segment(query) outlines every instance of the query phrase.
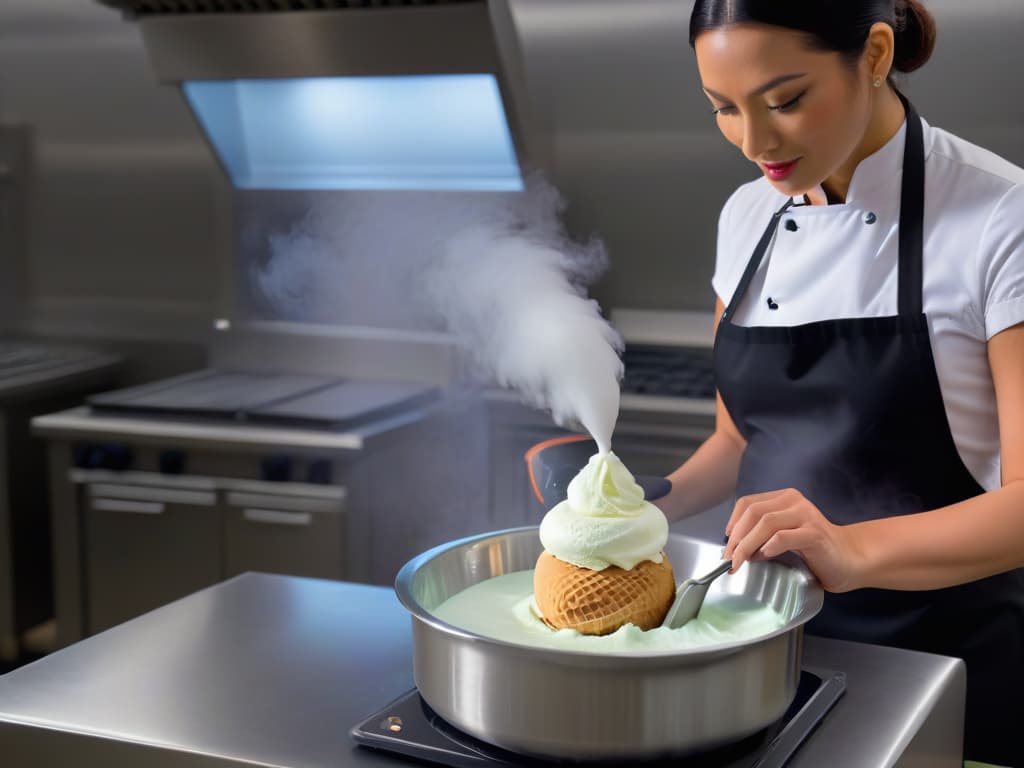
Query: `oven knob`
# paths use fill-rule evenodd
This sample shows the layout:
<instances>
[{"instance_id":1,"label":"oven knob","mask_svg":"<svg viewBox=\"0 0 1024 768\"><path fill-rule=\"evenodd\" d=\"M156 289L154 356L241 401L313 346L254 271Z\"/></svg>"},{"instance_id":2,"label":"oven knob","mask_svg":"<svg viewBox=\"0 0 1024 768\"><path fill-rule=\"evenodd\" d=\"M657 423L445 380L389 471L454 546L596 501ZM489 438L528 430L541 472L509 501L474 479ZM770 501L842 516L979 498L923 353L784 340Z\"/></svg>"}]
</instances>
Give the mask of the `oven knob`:
<instances>
[{"instance_id":1,"label":"oven knob","mask_svg":"<svg viewBox=\"0 0 1024 768\"><path fill-rule=\"evenodd\" d=\"M158 459L158 464L160 473L168 475L181 475L185 470L185 452L177 449L167 449L160 453Z\"/></svg>"},{"instance_id":2,"label":"oven knob","mask_svg":"<svg viewBox=\"0 0 1024 768\"><path fill-rule=\"evenodd\" d=\"M291 457L284 455L275 455L264 458L262 462L261 473L261 477L264 481L275 482L289 482L291 474L292 462Z\"/></svg>"},{"instance_id":3,"label":"oven knob","mask_svg":"<svg viewBox=\"0 0 1024 768\"><path fill-rule=\"evenodd\" d=\"M105 469L116 471L124 471L131 467L133 458L131 449L128 445L119 443L110 443L101 446L102 456L100 466Z\"/></svg>"},{"instance_id":4,"label":"oven knob","mask_svg":"<svg viewBox=\"0 0 1024 768\"><path fill-rule=\"evenodd\" d=\"M314 459L309 462L307 470L307 482L313 484L330 484L332 481L332 468L330 459Z\"/></svg>"},{"instance_id":5,"label":"oven knob","mask_svg":"<svg viewBox=\"0 0 1024 768\"><path fill-rule=\"evenodd\" d=\"M83 469L95 469L101 467L102 451L99 446L92 444L81 444L74 447L73 463L75 467Z\"/></svg>"}]
</instances>

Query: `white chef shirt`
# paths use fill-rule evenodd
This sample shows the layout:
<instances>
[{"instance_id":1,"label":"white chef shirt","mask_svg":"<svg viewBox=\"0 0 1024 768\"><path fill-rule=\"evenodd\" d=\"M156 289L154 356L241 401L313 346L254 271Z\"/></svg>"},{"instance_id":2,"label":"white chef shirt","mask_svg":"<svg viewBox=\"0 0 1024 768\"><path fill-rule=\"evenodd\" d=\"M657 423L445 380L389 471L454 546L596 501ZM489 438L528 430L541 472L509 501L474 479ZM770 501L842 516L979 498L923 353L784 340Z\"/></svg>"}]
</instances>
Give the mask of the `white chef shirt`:
<instances>
[{"instance_id":1,"label":"white chef shirt","mask_svg":"<svg viewBox=\"0 0 1024 768\"><path fill-rule=\"evenodd\" d=\"M959 456L980 485L988 490L1000 487L999 434L994 389L986 352L987 339L1024 320L1024 170L922 120L926 161L923 269L923 302L946 415ZM740 326L790 326L828 319L897 315L898 224L906 122L895 137L856 167L844 205L796 205L783 216L775 237L732 320ZM727 305L770 218L788 199L762 178L739 187L721 211L713 289ZM768 307L769 297L778 309Z\"/></svg>"}]
</instances>

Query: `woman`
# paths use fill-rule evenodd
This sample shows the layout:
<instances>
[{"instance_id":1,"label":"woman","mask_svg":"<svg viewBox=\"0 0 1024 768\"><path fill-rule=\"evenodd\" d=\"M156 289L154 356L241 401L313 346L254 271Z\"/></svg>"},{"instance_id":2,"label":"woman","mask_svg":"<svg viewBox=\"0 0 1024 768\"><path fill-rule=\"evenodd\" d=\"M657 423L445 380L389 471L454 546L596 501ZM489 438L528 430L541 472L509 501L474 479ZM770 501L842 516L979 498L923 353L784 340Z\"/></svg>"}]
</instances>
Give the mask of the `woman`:
<instances>
[{"instance_id":1,"label":"woman","mask_svg":"<svg viewBox=\"0 0 1024 768\"><path fill-rule=\"evenodd\" d=\"M965 754L972 759L1024 767L1024 464L1024 170L924 122L892 84L891 72L912 72L929 58L935 39L934 21L918 1L895 0L696 0L690 31L703 87L723 135L761 169L763 177L738 189L722 210L714 287L718 296L715 367L719 393L715 433L672 477L674 491L658 503L675 520L736 493L725 553L738 569L745 561L795 551L803 557L829 594L810 633L956 656L966 659L968 682Z\"/></svg>"}]
</instances>

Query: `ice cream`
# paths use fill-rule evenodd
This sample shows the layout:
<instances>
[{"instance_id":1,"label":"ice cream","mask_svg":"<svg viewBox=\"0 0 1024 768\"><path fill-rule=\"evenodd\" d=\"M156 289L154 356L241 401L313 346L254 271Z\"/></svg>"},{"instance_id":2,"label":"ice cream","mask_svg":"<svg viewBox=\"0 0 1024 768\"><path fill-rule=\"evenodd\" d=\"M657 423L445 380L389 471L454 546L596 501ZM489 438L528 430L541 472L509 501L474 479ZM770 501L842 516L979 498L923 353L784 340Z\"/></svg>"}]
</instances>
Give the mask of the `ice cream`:
<instances>
[{"instance_id":1,"label":"ice cream","mask_svg":"<svg viewBox=\"0 0 1024 768\"><path fill-rule=\"evenodd\" d=\"M584 634L605 635L630 622L642 630L659 626L675 597L675 578L663 551L668 535L668 522L661 510L644 500L643 491L623 464L611 451L595 455L569 484L567 498L546 513L539 530L544 550L534 571L534 597L543 621L554 629L573 629Z\"/></svg>"}]
</instances>

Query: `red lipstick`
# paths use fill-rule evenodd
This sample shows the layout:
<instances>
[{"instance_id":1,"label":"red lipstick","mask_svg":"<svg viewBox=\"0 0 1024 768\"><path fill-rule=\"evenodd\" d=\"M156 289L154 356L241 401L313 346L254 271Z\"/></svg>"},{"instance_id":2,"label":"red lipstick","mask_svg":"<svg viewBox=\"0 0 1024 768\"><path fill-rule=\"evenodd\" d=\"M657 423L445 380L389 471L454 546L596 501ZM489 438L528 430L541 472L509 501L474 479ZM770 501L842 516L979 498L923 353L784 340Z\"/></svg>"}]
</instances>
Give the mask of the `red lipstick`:
<instances>
[{"instance_id":1,"label":"red lipstick","mask_svg":"<svg viewBox=\"0 0 1024 768\"><path fill-rule=\"evenodd\" d=\"M780 181L790 176L799 160L799 159L781 163L771 163L765 162L761 164L766 175L773 181Z\"/></svg>"}]
</instances>

